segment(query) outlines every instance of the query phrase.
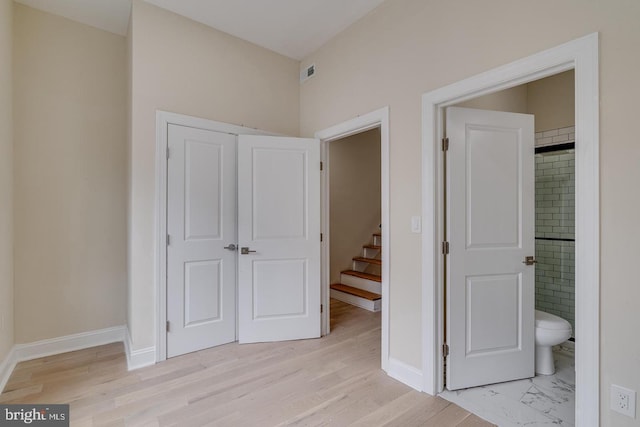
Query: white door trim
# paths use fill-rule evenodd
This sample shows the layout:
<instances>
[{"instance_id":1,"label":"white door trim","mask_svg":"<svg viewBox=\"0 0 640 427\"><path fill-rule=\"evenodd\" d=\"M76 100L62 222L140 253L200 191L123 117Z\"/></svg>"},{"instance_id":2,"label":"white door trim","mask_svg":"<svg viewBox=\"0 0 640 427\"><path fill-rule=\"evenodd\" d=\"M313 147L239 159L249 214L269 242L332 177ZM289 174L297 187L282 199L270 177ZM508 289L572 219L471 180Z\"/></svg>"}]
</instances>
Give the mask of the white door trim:
<instances>
[{"instance_id":1,"label":"white door trim","mask_svg":"<svg viewBox=\"0 0 640 427\"><path fill-rule=\"evenodd\" d=\"M156 231L155 247L156 251L155 279L156 295L156 362L166 360L166 351L167 347L166 330L167 313L166 308L166 278L167 266L166 247L167 225L167 169L168 125L172 124L237 135L241 134L252 135L279 135L256 129L169 112L157 110L156 115L156 205L155 209Z\"/></svg>"},{"instance_id":2,"label":"white door trim","mask_svg":"<svg viewBox=\"0 0 640 427\"><path fill-rule=\"evenodd\" d=\"M596 426L599 422L599 291L600 287L599 264L600 260L599 227L599 119L598 34L594 33L433 91L423 95L422 176L422 219L423 225L422 246L423 266L422 271L423 368L424 392L434 395L443 390L442 373L443 314L442 259L439 249L442 238L442 153L440 143L443 132L442 114L444 108L473 98L526 83L575 68L576 182L576 283L580 284L576 291L576 426Z\"/></svg>"},{"instance_id":3,"label":"white door trim","mask_svg":"<svg viewBox=\"0 0 640 427\"><path fill-rule=\"evenodd\" d=\"M321 139L321 159L327 164L327 146L329 142L379 127L381 140L381 194L382 254L382 298L381 353L381 368L388 372L389 354L389 259L390 237L389 217L389 107L387 106L320 131L315 132L315 138ZM322 328L323 336L329 329L329 264L329 195L328 176L325 172L321 178L321 188L322 232L324 236L322 251L321 296L325 309L322 314Z\"/></svg>"}]
</instances>

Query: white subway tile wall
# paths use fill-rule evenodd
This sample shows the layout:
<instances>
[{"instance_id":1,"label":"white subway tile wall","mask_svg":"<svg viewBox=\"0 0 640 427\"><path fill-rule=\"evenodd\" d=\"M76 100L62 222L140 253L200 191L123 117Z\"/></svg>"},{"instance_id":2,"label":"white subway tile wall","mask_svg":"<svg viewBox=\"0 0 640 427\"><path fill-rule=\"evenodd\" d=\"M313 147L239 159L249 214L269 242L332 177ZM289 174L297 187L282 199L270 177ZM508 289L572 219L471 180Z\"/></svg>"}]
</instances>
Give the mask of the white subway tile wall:
<instances>
[{"instance_id":1,"label":"white subway tile wall","mask_svg":"<svg viewBox=\"0 0 640 427\"><path fill-rule=\"evenodd\" d=\"M575 152L566 152L536 154L536 260L536 309L557 315L570 322L575 332L575 245L574 241L552 240L547 239L575 239ZM544 145L538 142L561 137L567 138L561 142L572 142L575 134L574 127L536 133L536 146Z\"/></svg>"},{"instance_id":2,"label":"white subway tile wall","mask_svg":"<svg viewBox=\"0 0 640 427\"><path fill-rule=\"evenodd\" d=\"M563 143L575 142L575 126L568 127L544 131L538 132L535 133L535 146L542 146Z\"/></svg>"}]
</instances>

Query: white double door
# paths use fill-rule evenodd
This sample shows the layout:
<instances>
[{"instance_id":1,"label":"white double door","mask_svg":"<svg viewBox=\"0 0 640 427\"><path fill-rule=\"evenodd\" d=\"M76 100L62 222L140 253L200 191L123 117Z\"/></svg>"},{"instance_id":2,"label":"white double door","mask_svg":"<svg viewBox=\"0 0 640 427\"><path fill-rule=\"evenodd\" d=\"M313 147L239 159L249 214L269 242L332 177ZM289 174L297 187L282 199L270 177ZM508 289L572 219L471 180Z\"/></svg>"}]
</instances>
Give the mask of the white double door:
<instances>
[{"instance_id":1,"label":"white double door","mask_svg":"<svg viewBox=\"0 0 640 427\"><path fill-rule=\"evenodd\" d=\"M459 108L447 108L447 135L449 139L447 158L448 217L447 232L450 250L447 259L447 342L449 346L446 373L447 388L451 390L530 377L534 376L534 266L526 264L526 257L534 257L534 117L529 115Z\"/></svg>"},{"instance_id":2,"label":"white double door","mask_svg":"<svg viewBox=\"0 0 640 427\"><path fill-rule=\"evenodd\" d=\"M170 124L168 129L167 222L168 237L167 250L167 358L238 340L243 343L320 337L320 198L319 141L312 139L236 135Z\"/></svg>"}]
</instances>

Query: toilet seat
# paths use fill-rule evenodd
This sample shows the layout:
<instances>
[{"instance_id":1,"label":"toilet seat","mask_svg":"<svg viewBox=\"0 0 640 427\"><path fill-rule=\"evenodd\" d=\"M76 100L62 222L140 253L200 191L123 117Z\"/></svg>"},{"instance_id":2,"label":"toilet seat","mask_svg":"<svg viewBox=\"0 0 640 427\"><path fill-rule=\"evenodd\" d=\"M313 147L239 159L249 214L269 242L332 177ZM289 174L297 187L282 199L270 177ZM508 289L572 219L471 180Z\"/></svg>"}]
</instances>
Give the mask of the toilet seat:
<instances>
[{"instance_id":1,"label":"toilet seat","mask_svg":"<svg viewBox=\"0 0 640 427\"><path fill-rule=\"evenodd\" d=\"M556 330L572 330L570 323L566 320L562 318L546 312L535 310L535 327L539 329Z\"/></svg>"}]
</instances>

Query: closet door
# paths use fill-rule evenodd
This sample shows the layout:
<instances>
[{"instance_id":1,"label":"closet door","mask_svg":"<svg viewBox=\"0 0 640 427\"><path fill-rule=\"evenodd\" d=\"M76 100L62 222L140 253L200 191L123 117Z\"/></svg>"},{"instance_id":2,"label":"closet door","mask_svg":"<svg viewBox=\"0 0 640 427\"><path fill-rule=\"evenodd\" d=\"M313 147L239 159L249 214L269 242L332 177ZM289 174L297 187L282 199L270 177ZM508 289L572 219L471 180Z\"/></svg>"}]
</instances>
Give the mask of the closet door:
<instances>
[{"instance_id":1,"label":"closet door","mask_svg":"<svg viewBox=\"0 0 640 427\"><path fill-rule=\"evenodd\" d=\"M320 337L320 145L318 140L312 139L240 135L238 145L238 239L240 250L238 257L239 325L239 339L240 343L287 340Z\"/></svg>"},{"instance_id":2,"label":"closet door","mask_svg":"<svg viewBox=\"0 0 640 427\"><path fill-rule=\"evenodd\" d=\"M176 125L168 125L168 154L167 217L168 240L167 249L167 318L169 322L167 334L167 358L234 341L236 337L236 250L229 245L236 243L236 136L223 133Z\"/></svg>"}]
</instances>

